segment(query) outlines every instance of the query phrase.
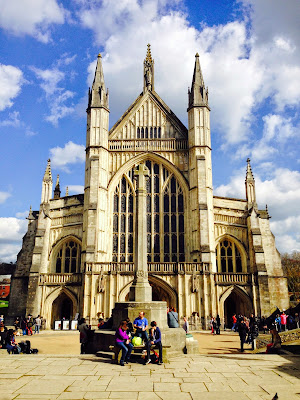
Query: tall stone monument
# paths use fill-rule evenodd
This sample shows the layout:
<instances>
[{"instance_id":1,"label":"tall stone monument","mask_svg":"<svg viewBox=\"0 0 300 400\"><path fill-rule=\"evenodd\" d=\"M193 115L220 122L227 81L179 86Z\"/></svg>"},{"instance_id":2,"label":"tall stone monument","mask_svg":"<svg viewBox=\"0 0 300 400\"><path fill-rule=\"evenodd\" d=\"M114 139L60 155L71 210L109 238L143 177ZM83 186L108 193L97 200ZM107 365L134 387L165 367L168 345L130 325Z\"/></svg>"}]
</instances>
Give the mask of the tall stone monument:
<instances>
[{"instance_id":1,"label":"tall stone monument","mask_svg":"<svg viewBox=\"0 0 300 400\"><path fill-rule=\"evenodd\" d=\"M112 313L113 317L113 327L117 327L120 321L129 317L132 322L138 315L140 311L144 311L149 323L154 319L161 328L167 328L167 303L163 301L152 301L152 289L149 283L148 278L147 251L147 238L146 215L146 199L147 195L146 186L146 179L149 174L148 169L143 162L136 167L134 174L136 181L136 194L135 199L136 215L134 236L135 238L135 250L134 254L135 276L129 294L129 302L116 302Z\"/></svg>"}]
</instances>

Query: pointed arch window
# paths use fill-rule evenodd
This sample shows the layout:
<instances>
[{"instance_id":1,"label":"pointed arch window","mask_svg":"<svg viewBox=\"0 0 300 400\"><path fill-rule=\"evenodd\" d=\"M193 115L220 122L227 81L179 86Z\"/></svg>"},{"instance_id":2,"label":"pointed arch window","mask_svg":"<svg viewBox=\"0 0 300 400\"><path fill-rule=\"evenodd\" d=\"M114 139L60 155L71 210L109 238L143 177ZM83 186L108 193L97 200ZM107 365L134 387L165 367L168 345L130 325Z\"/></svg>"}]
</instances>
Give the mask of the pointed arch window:
<instances>
[{"instance_id":1,"label":"pointed arch window","mask_svg":"<svg viewBox=\"0 0 300 400\"><path fill-rule=\"evenodd\" d=\"M217 266L218 272L223 273L241 273L245 271L243 267L241 254L238 248L235 243L227 238L225 238L217 245L216 250L216 254Z\"/></svg>"},{"instance_id":2,"label":"pointed arch window","mask_svg":"<svg viewBox=\"0 0 300 400\"><path fill-rule=\"evenodd\" d=\"M114 202L113 223L113 256L112 258L113 262L133 262L133 194L132 189L127 179L123 176L115 190L113 204Z\"/></svg>"},{"instance_id":3,"label":"pointed arch window","mask_svg":"<svg viewBox=\"0 0 300 400\"><path fill-rule=\"evenodd\" d=\"M147 193L146 204L147 253L148 262L177 262L185 261L185 252L184 248L185 244L184 231L184 199L182 190L176 178L162 165L149 160L145 162L149 170L150 175L146 182L146 189ZM134 168L127 173L127 178L123 177L119 183L115 190L113 202L114 206L113 218L112 222L113 226L113 241L112 258L114 262L133 261L133 199L132 186L128 183L128 179L133 183ZM120 189L126 184L126 197ZM125 198L123 206L121 196ZM125 247L125 254L123 251Z\"/></svg>"},{"instance_id":4,"label":"pointed arch window","mask_svg":"<svg viewBox=\"0 0 300 400\"><path fill-rule=\"evenodd\" d=\"M72 239L64 242L61 246L56 253L54 269L56 273L76 273L80 272L81 254L81 247L79 243Z\"/></svg>"}]
</instances>

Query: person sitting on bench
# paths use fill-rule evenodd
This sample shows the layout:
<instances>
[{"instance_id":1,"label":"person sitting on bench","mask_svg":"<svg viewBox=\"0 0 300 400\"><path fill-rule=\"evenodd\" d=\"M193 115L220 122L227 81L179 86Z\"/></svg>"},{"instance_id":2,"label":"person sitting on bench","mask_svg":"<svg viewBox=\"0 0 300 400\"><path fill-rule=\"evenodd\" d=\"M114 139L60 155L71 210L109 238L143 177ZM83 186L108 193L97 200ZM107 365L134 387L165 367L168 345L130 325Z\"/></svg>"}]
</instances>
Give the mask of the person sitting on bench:
<instances>
[{"instance_id":1,"label":"person sitting on bench","mask_svg":"<svg viewBox=\"0 0 300 400\"><path fill-rule=\"evenodd\" d=\"M139 317L134 320L133 325L136 330L135 335L141 337L145 342L146 345L149 340L148 333L147 334L148 325L148 321L144 316L144 312L142 311L140 312L139 313Z\"/></svg>"},{"instance_id":2,"label":"person sitting on bench","mask_svg":"<svg viewBox=\"0 0 300 400\"><path fill-rule=\"evenodd\" d=\"M150 355L150 350L153 345L157 348L159 349L159 358L158 365L162 365L163 361L162 360L162 347L161 336L161 332L155 321L152 321L150 325L151 325L150 334L150 339L147 343L147 360L145 364L149 364L151 362Z\"/></svg>"},{"instance_id":3,"label":"person sitting on bench","mask_svg":"<svg viewBox=\"0 0 300 400\"><path fill-rule=\"evenodd\" d=\"M120 361L120 365L123 366L125 362L127 365L130 360L131 353L134 346L130 343L130 339L126 332L127 330L127 324L126 320L122 320L120 324L118 330L117 328L115 336L116 346L118 346L122 351L122 355Z\"/></svg>"}]
</instances>

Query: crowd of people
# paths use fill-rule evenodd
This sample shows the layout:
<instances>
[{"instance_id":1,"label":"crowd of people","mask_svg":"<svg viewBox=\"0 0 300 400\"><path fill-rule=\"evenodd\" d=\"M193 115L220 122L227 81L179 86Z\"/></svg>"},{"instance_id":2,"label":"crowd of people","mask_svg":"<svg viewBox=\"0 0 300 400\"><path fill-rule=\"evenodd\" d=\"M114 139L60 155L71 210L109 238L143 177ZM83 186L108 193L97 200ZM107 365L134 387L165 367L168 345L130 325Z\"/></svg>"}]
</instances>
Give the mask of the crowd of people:
<instances>
[{"instance_id":1,"label":"crowd of people","mask_svg":"<svg viewBox=\"0 0 300 400\"><path fill-rule=\"evenodd\" d=\"M15 323L14 328L10 328L8 329L5 325L3 317L0 323L0 349L6 349L9 354L18 354L23 353L27 354L36 353L39 351L36 349L31 349L31 344L29 340L21 341L18 343L16 339L17 336L21 336L20 331L20 324ZM28 330L32 332L32 328L29 323ZM27 329L26 332L23 336L27 335Z\"/></svg>"}]
</instances>

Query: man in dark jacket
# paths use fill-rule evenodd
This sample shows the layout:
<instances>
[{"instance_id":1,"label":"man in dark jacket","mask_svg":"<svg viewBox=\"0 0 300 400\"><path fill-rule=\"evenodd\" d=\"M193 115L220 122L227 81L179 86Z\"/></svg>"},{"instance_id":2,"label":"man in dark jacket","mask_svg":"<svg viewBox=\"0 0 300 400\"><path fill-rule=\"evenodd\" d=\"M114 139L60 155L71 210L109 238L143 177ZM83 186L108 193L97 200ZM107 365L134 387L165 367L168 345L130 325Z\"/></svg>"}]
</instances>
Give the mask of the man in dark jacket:
<instances>
[{"instance_id":1,"label":"man in dark jacket","mask_svg":"<svg viewBox=\"0 0 300 400\"><path fill-rule=\"evenodd\" d=\"M248 327L246 326L244 318L242 318L239 323L238 328L238 332L240 337L241 351L242 353L244 350L244 343L245 343L248 330Z\"/></svg>"},{"instance_id":2,"label":"man in dark jacket","mask_svg":"<svg viewBox=\"0 0 300 400\"><path fill-rule=\"evenodd\" d=\"M152 345L153 345L159 349L159 360L158 365L162 365L163 361L162 360L162 347L161 336L161 332L155 321L152 321L150 325L151 325L150 332L149 330L150 335L150 339L147 343L147 360L145 364L149 364L151 362L150 355L150 349Z\"/></svg>"}]
</instances>

